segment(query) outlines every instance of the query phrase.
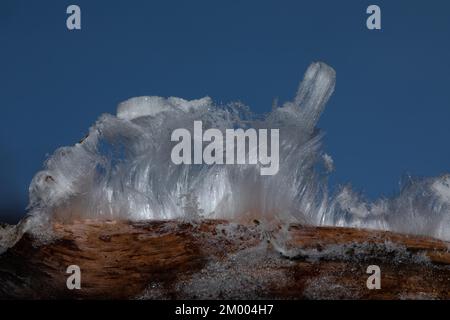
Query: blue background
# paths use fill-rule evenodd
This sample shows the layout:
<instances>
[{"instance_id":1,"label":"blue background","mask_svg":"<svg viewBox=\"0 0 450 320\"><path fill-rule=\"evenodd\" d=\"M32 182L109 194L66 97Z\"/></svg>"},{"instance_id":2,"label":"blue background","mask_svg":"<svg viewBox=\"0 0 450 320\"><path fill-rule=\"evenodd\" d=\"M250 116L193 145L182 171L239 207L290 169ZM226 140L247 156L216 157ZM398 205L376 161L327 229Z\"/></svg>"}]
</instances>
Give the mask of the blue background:
<instances>
[{"instance_id":1,"label":"blue background","mask_svg":"<svg viewBox=\"0 0 450 320\"><path fill-rule=\"evenodd\" d=\"M333 185L348 182L371 198L391 194L397 190L401 175L408 172L415 175L437 175L449 170L450 150L448 142L450 135L450 1L365 1L357 0L335 1L211 1L83 1L40 1L2 0L0 4L0 221L13 221L24 214L27 201L28 186L35 172L42 168L43 160L59 146L75 144L83 136L101 113L114 113L118 102L133 96L146 95L176 96L192 99L208 95L218 102L240 100L259 112L269 111L273 98L277 97L283 102L293 97L305 70L311 62L321 60L333 66L337 72L337 88L320 122L320 127L327 131L324 148L335 159L336 169L331 181ZM66 7L77 3L82 9L82 31L68 31L66 27ZM382 31L369 31L366 27L366 7L371 4L380 5L382 12Z\"/></svg>"}]
</instances>

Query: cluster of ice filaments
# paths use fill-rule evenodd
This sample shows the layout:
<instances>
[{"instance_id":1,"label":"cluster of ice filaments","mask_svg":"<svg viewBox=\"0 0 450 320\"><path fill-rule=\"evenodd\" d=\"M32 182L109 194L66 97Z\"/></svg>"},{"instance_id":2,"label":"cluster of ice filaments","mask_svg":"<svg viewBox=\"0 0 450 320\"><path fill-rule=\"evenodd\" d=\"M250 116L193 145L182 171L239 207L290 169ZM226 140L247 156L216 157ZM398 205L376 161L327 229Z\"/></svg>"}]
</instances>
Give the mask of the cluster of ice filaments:
<instances>
[{"instance_id":1,"label":"cluster of ice filaments","mask_svg":"<svg viewBox=\"0 0 450 320\"><path fill-rule=\"evenodd\" d=\"M185 218L196 212L203 217L236 220L258 219L326 225L363 227L428 235L450 240L450 189L448 176L411 181L405 184L398 196L369 203L346 186L333 196L327 195L326 174L333 169L333 159L322 152L320 142L322 134L315 126L334 89L336 72L324 63L314 63L309 67L294 99L263 116L257 116L239 102L219 107L209 98L189 101L178 98L144 97L132 98L119 105L117 115L102 115L84 140L74 146L60 148L47 160L44 170L36 174L30 186L30 213L39 221L57 219L68 220L81 217L105 219L129 219L133 220ZM192 129L195 120L201 120L205 128L217 128L223 132L228 128L275 128L280 130L280 170L275 176L261 176L259 165L175 165L169 157L174 144L169 137L176 128ZM318 171L318 165L322 162L326 170Z\"/></svg>"}]
</instances>

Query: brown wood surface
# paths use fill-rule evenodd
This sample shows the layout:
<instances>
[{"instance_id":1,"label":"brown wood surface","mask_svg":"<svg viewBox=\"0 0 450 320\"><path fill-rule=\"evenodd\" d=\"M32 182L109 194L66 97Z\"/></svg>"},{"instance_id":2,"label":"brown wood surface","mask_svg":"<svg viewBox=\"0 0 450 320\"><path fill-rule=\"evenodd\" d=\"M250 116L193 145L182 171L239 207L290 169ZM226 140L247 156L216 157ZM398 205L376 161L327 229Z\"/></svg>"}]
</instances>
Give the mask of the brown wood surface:
<instances>
[{"instance_id":1,"label":"brown wood surface","mask_svg":"<svg viewBox=\"0 0 450 320\"><path fill-rule=\"evenodd\" d=\"M217 299L264 298L287 299L450 299L450 260L449 243L429 238L396 234L387 232L331 227L312 227L296 225L273 228L262 227L257 221L246 226L217 220L208 220L196 223L175 221L127 222L121 221L96 221L86 220L65 224L53 224L57 239L47 243L42 243L26 232L15 245L0 256L0 298L18 298L137 299ZM381 269L381 290L370 290L365 286L368 275L365 271L369 265L378 265ZM81 290L67 290L67 267L74 264L81 268Z\"/></svg>"}]
</instances>

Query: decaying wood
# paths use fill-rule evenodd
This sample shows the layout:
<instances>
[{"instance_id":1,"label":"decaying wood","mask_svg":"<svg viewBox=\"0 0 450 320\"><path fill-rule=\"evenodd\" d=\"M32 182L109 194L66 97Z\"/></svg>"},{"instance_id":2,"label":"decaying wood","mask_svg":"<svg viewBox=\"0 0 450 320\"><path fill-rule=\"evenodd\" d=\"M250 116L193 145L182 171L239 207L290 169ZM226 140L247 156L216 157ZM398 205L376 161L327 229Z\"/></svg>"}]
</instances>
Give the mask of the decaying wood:
<instances>
[{"instance_id":1,"label":"decaying wood","mask_svg":"<svg viewBox=\"0 0 450 320\"><path fill-rule=\"evenodd\" d=\"M177 221L126 222L120 221L95 221L86 220L65 224L54 224L55 240L43 244L31 234L25 233L15 245L0 256L0 298L19 298L136 299L257 298L300 299L450 299L450 260L449 243L429 238L403 235L387 232L331 227L312 227L295 225L268 230L257 223L249 225L239 225L224 221L210 220L193 223ZM78 265L81 270L81 290L69 290L66 285L67 275L66 270L69 265ZM368 265L378 265L381 269L381 290L369 290L365 285L369 276L366 272Z\"/></svg>"}]
</instances>

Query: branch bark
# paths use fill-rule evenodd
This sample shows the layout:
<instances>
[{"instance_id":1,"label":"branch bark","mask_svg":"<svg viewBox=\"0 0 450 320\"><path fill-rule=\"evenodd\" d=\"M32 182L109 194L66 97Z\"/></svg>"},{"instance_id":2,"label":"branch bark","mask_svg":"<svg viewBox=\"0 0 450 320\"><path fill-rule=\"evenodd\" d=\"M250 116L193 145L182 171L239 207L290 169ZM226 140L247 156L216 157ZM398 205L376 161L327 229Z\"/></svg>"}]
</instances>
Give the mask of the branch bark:
<instances>
[{"instance_id":1,"label":"branch bark","mask_svg":"<svg viewBox=\"0 0 450 320\"><path fill-rule=\"evenodd\" d=\"M64 298L87 299L195 299L199 298L218 299L262 298L293 299L450 299L450 262L449 243L429 238L358 229L292 225L286 228L278 227L269 231L258 224L242 225L225 221L207 220L195 223L176 221L158 221L140 222L83 220L67 224L53 224L57 239L49 243L42 243L31 234L25 233L15 245L0 256L0 297L8 299L59 299ZM69 290L65 284L69 275L65 272L69 265L78 265L81 270L81 290ZM381 290L369 290L366 286L368 265L378 265L381 269Z\"/></svg>"}]
</instances>

